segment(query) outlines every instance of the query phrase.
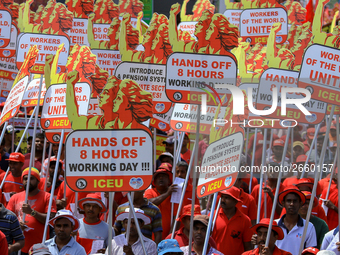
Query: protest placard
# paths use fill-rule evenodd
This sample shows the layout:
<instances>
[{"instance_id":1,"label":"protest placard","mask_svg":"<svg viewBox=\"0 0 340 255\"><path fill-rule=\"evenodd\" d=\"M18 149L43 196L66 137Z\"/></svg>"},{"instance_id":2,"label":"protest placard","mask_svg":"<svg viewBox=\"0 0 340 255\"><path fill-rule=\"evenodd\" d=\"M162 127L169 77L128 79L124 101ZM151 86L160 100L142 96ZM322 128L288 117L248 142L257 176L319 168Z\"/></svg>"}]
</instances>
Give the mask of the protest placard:
<instances>
[{"instance_id":1,"label":"protest placard","mask_svg":"<svg viewBox=\"0 0 340 255\"><path fill-rule=\"evenodd\" d=\"M65 166L66 181L71 190L78 191L96 192L111 191L117 192L120 191L135 191L144 190L151 184L153 173L153 153L152 149L153 143L151 137L146 131L137 129L133 130L110 130L74 131L67 136L66 143Z\"/></svg>"},{"instance_id":2,"label":"protest placard","mask_svg":"<svg viewBox=\"0 0 340 255\"><path fill-rule=\"evenodd\" d=\"M230 23L238 27L239 27L240 21L240 16L243 10L236 10L230 9L232 10L226 10L223 15L227 18Z\"/></svg>"},{"instance_id":3,"label":"protest placard","mask_svg":"<svg viewBox=\"0 0 340 255\"><path fill-rule=\"evenodd\" d=\"M94 39L97 40L104 41L108 41L110 40L107 34L109 30L110 24L108 24L94 23L93 25Z\"/></svg>"},{"instance_id":4,"label":"protest placard","mask_svg":"<svg viewBox=\"0 0 340 255\"><path fill-rule=\"evenodd\" d=\"M13 80L15 79L18 72L18 69L16 63L16 57L14 56L9 58L5 57L0 57L0 78L8 79Z\"/></svg>"},{"instance_id":5,"label":"protest placard","mask_svg":"<svg viewBox=\"0 0 340 255\"><path fill-rule=\"evenodd\" d=\"M279 119L294 119L297 123L313 124L315 125L319 123L324 120L326 109L326 104L315 100L311 98L308 102L301 104L313 115L305 115L296 105L291 103L287 104L286 115L282 115L282 96L289 99L290 101L294 99L295 103L302 99L306 97L300 93L286 93L286 95L281 95L282 88L297 88L297 81L299 72L292 71L279 69L270 68L264 71L260 79L259 90L256 103L257 110L263 110L271 108L273 104L273 100L277 100L278 104L277 109L271 114L265 116L267 117ZM278 92L278 98L273 98L273 92L272 92L275 87Z\"/></svg>"},{"instance_id":6,"label":"protest placard","mask_svg":"<svg viewBox=\"0 0 340 255\"><path fill-rule=\"evenodd\" d=\"M66 108L66 84L56 84L50 86L47 90L45 96L42 110L41 119L41 125L43 129L71 129L71 124L68 118ZM75 86L75 96L79 115L87 115L91 90L89 83L77 83Z\"/></svg>"},{"instance_id":7,"label":"protest placard","mask_svg":"<svg viewBox=\"0 0 340 255\"><path fill-rule=\"evenodd\" d=\"M92 53L96 55L97 57L97 62L96 62L99 67L107 71L108 71L109 76L111 76L115 74L115 70L121 61L121 56L119 51L107 49L91 49Z\"/></svg>"},{"instance_id":8,"label":"protest placard","mask_svg":"<svg viewBox=\"0 0 340 255\"><path fill-rule=\"evenodd\" d=\"M184 31L188 31L191 36L195 39L197 39L195 35L194 36L195 31L195 27L197 23L197 21L187 21L179 23L178 28L176 29Z\"/></svg>"},{"instance_id":9,"label":"protest placard","mask_svg":"<svg viewBox=\"0 0 340 255\"><path fill-rule=\"evenodd\" d=\"M207 105L216 106L221 98L226 94L230 94L230 91L221 87L216 88L216 84L226 84L236 86L237 69L235 56L230 53L224 56L203 54L181 53L176 52L170 55L167 60L166 69L166 84L165 88L167 97L174 103L196 104L201 104L202 96L203 94L207 96ZM226 106L226 102L222 102L222 106Z\"/></svg>"},{"instance_id":10,"label":"protest placard","mask_svg":"<svg viewBox=\"0 0 340 255\"><path fill-rule=\"evenodd\" d=\"M25 91L22 101L22 107L33 107L37 105L38 103L38 99L40 83L40 77L39 79L35 79L30 82ZM44 78L41 87L41 92L39 106L43 105L44 97L46 93L45 79Z\"/></svg>"},{"instance_id":11,"label":"protest placard","mask_svg":"<svg viewBox=\"0 0 340 255\"><path fill-rule=\"evenodd\" d=\"M13 23L11 27L11 33L10 40L9 44L5 47L4 48L0 48L0 57L9 58L14 56L16 51L16 46L18 33L18 29L15 23Z\"/></svg>"},{"instance_id":12,"label":"protest placard","mask_svg":"<svg viewBox=\"0 0 340 255\"><path fill-rule=\"evenodd\" d=\"M174 130L183 132L196 133L197 127L197 105L181 104L177 103L174 107L171 118L170 123L171 128ZM200 118L199 134L210 134L210 129L214 123L214 119L218 106L208 106L206 114L201 113ZM221 107L218 115L218 119L224 119L226 107Z\"/></svg>"},{"instance_id":13,"label":"protest placard","mask_svg":"<svg viewBox=\"0 0 340 255\"><path fill-rule=\"evenodd\" d=\"M158 129L164 131L166 131L170 130L170 121L173 109L173 107L171 107L169 111L167 113L161 114L153 114L153 118L150 121L150 126Z\"/></svg>"},{"instance_id":14,"label":"protest placard","mask_svg":"<svg viewBox=\"0 0 340 255\"><path fill-rule=\"evenodd\" d=\"M311 93L311 98L319 101L335 105L340 105L340 77L339 73L340 67L339 60L340 62L340 50L330 47L316 44L313 44L306 49L303 59L300 72L298 79L298 85L299 87L308 89Z\"/></svg>"},{"instance_id":15,"label":"protest placard","mask_svg":"<svg viewBox=\"0 0 340 255\"><path fill-rule=\"evenodd\" d=\"M13 80L1 79L0 80L0 85L1 83L0 88L1 89L0 96L0 101L1 103L6 101L6 99L8 96L13 85Z\"/></svg>"},{"instance_id":16,"label":"protest placard","mask_svg":"<svg viewBox=\"0 0 340 255\"><path fill-rule=\"evenodd\" d=\"M73 20L73 24L72 28L68 31L67 32L70 38L70 45L73 46L76 44L81 45L81 46L84 45L89 46L89 43L87 37L87 31L88 19L78 18L74 18Z\"/></svg>"},{"instance_id":17,"label":"protest placard","mask_svg":"<svg viewBox=\"0 0 340 255\"><path fill-rule=\"evenodd\" d=\"M248 118L246 121L246 125L244 125L244 127L253 128L265 128L282 129L286 129L289 127L282 125L282 121L278 118L279 119L272 119L268 117L264 117L257 115L256 115L251 112L249 112ZM251 94L253 102L254 107L257 109L256 103L258 92L258 90L259 84L255 83L244 83L239 86L239 88L245 91L248 97L248 88L252 88L252 94Z\"/></svg>"},{"instance_id":18,"label":"protest placard","mask_svg":"<svg viewBox=\"0 0 340 255\"><path fill-rule=\"evenodd\" d=\"M10 42L11 34L12 21L12 17L9 9L6 8L2 6L1 8L0 6L0 48L6 47Z\"/></svg>"},{"instance_id":19,"label":"protest placard","mask_svg":"<svg viewBox=\"0 0 340 255\"><path fill-rule=\"evenodd\" d=\"M115 72L115 76L119 79L130 79L136 81L142 89L151 93L153 98L153 112L159 114L168 112L171 106L171 102L169 100L166 96L165 91L165 71L166 67L164 65L154 64L141 63L127 62L123 62L118 65Z\"/></svg>"},{"instance_id":20,"label":"protest placard","mask_svg":"<svg viewBox=\"0 0 340 255\"><path fill-rule=\"evenodd\" d=\"M286 9L282 8L263 8L261 9L247 9L242 12L240 16L240 25L239 27L240 31L240 35L244 41L248 42L252 45L258 43L267 44L267 40L270 33L271 28L274 23L281 22L282 24L281 30L277 34L276 43L282 44L286 41L288 34L288 20L287 13Z\"/></svg>"},{"instance_id":21,"label":"protest placard","mask_svg":"<svg viewBox=\"0 0 340 255\"><path fill-rule=\"evenodd\" d=\"M59 143L60 141L62 130L60 129L49 129L51 130L46 129L45 132L45 136L47 140L51 143ZM71 129L64 129L64 136L63 143L67 142L66 141L67 135L73 130Z\"/></svg>"},{"instance_id":22,"label":"protest placard","mask_svg":"<svg viewBox=\"0 0 340 255\"><path fill-rule=\"evenodd\" d=\"M44 74L45 59L47 55L55 54L60 44L64 43L64 47L59 56L58 63L58 67L62 73L66 71L65 65L66 67L67 60L69 53L70 44L69 40L66 36L43 34L24 34L18 38L17 54L16 59L17 63L17 67L20 68L24 60L29 49L32 45L36 45L39 52L34 66L32 67L31 72L34 73Z\"/></svg>"},{"instance_id":23,"label":"protest placard","mask_svg":"<svg viewBox=\"0 0 340 255\"><path fill-rule=\"evenodd\" d=\"M25 76L15 84L14 85L11 90L6 100L5 104L1 113L0 122L0 126L5 122L16 115L19 110L21 103L26 87L27 86L29 77Z\"/></svg>"},{"instance_id":24,"label":"protest placard","mask_svg":"<svg viewBox=\"0 0 340 255\"><path fill-rule=\"evenodd\" d=\"M199 173L199 176L197 192L197 196L201 198L229 188L233 186L237 178L239 170L240 162L243 146L244 138L242 132L237 132L212 143L208 146L202 160L202 167L196 166L195 171Z\"/></svg>"}]
</instances>

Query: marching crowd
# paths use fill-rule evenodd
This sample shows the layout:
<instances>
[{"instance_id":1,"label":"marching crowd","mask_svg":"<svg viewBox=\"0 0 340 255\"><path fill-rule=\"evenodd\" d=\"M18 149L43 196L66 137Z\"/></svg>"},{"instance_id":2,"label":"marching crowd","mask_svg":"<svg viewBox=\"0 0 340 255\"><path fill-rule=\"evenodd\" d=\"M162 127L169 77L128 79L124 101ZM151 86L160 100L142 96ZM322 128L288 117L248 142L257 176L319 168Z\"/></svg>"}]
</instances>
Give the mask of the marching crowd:
<instances>
[{"instance_id":1,"label":"marching crowd","mask_svg":"<svg viewBox=\"0 0 340 255\"><path fill-rule=\"evenodd\" d=\"M144 254L144 247L147 254L202 254L211 210L211 198L206 205L195 196L195 205L192 209L192 172L184 195L182 208L176 220L176 214L179 204L174 203L172 212L171 194L179 188L177 184L173 184L172 166L174 162L173 156L176 151L174 145L176 137L170 133L163 143L165 151L157 158L152 184L147 190L134 192L133 207L129 205L127 193L115 192L113 208L108 208L108 193L73 192L64 182L64 169L65 149L61 147L61 153L52 203L49 207L49 201L57 160L58 144L52 144L53 156L44 159L44 133L37 133L35 140L35 156L30 179L27 199L25 203L32 143L28 143L28 153L12 152L17 148L12 145L15 129L8 125L0 149L0 183L3 183L0 207L0 254L48 254L59 255L109 254L108 247L112 242L112 254ZM289 141L285 164L290 166L291 171L284 173L279 193L269 244L265 247L270 218L278 179L278 171L268 170L264 175L263 186L260 190L259 180L254 177L250 180L250 173L240 172L233 187L218 193L219 206L214 207L216 219L212 226L206 254L238 255L243 254L287 254L298 255L307 216L309 221L304 241L302 254L340 254L338 211L337 167L331 177L332 164L335 156L336 141L335 122L330 128L328 148L324 161L327 168L319 182L314 183L315 159L319 161L327 126L322 127L318 133L315 149L310 147L315 134L315 128L294 127L293 142ZM273 168L281 163L286 136L269 132L265 138L263 132L258 132L255 146L253 134L249 139L247 150L241 157L241 166L251 166L251 155L255 153L254 166L260 166L264 140L267 141L266 165ZM185 134L180 154L181 158L176 165L175 177L185 179L192 154L189 134ZM208 145L205 137L199 141L199 162ZM311 156L304 173L293 169L300 169L305 164L309 150ZM109 209L113 212L113 225L111 229L108 224ZM193 219L192 242L189 246L190 224ZM312 214L308 217L309 200L313 200ZM44 230L48 212L50 212L48 229ZM313 185L317 185L316 195L312 197ZM129 208L134 208L136 223ZM109 232L112 228L113 239L109 241ZM261 195L261 205L257 204ZM142 237L137 233L140 228ZM128 228L129 216L131 220Z\"/></svg>"}]
</instances>

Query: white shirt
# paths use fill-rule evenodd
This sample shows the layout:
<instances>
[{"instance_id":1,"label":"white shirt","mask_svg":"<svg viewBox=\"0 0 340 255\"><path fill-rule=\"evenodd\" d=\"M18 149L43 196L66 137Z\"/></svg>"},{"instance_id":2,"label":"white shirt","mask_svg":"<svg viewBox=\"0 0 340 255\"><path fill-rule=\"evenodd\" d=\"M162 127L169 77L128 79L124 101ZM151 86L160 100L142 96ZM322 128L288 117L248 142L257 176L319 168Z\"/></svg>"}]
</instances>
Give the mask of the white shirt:
<instances>
[{"instance_id":1,"label":"white shirt","mask_svg":"<svg viewBox=\"0 0 340 255\"><path fill-rule=\"evenodd\" d=\"M147 254L150 255L157 255L157 246L155 242L150 239L149 239L144 236L143 237L144 244ZM140 241L140 237L132 246L132 252L136 255L140 255L144 254L141 242ZM112 241L112 255L120 255L124 254L123 249L123 247L117 245L114 239ZM107 247L105 254L108 255L108 249Z\"/></svg>"},{"instance_id":2,"label":"white shirt","mask_svg":"<svg viewBox=\"0 0 340 255\"><path fill-rule=\"evenodd\" d=\"M339 243L339 232L338 230L334 236L334 233L335 229L326 234L322 243L321 248L321 249L326 250L332 251L336 254L339 255L340 253L337 248L338 247L336 244L338 241Z\"/></svg>"},{"instance_id":3,"label":"white shirt","mask_svg":"<svg viewBox=\"0 0 340 255\"><path fill-rule=\"evenodd\" d=\"M283 220L286 215L285 215L280 219L275 220L284 232L284 239L276 241L276 246L280 249L284 250L291 253L295 255L299 254L299 250L304 229L305 223L306 221L299 215L298 221L296 225L289 231L288 230L285 226ZM304 249L308 247L316 247L317 245L317 241L315 228L311 222L309 222L308 226L305 240Z\"/></svg>"},{"instance_id":4,"label":"white shirt","mask_svg":"<svg viewBox=\"0 0 340 255\"><path fill-rule=\"evenodd\" d=\"M181 247L179 248L183 251L184 255L196 255L196 253L192 250L190 254L189 251L189 246L183 246L185 247ZM215 254L218 255L225 255L212 247L210 247L210 248L206 254L209 255Z\"/></svg>"},{"instance_id":5,"label":"white shirt","mask_svg":"<svg viewBox=\"0 0 340 255\"><path fill-rule=\"evenodd\" d=\"M52 255L70 255L68 254L77 255L86 255L86 252L84 248L71 237L71 238L68 244L62 247L63 248L59 251L57 244L55 243L55 239L57 237L50 239L45 242L45 244L48 248Z\"/></svg>"}]
</instances>

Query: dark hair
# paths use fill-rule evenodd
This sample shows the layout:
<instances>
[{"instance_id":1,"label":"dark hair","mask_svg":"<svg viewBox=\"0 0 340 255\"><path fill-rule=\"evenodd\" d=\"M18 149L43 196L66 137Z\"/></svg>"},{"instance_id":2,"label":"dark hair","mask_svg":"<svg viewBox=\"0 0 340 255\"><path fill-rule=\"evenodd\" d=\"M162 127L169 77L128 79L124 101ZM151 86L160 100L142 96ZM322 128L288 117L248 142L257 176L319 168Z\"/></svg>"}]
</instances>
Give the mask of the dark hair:
<instances>
[{"instance_id":1,"label":"dark hair","mask_svg":"<svg viewBox=\"0 0 340 255\"><path fill-rule=\"evenodd\" d=\"M30 135L27 139L27 141L32 141L33 139L32 135L31 137Z\"/></svg>"},{"instance_id":2,"label":"dark hair","mask_svg":"<svg viewBox=\"0 0 340 255\"><path fill-rule=\"evenodd\" d=\"M186 163L188 162L183 161L179 161L176 166L178 167L182 166L186 168L186 172L188 170L188 166L190 166Z\"/></svg>"},{"instance_id":3,"label":"dark hair","mask_svg":"<svg viewBox=\"0 0 340 255\"><path fill-rule=\"evenodd\" d=\"M43 139L45 138L45 135L42 133L37 133L36 136L36 138Z\"/></svg>"}]
</instances>

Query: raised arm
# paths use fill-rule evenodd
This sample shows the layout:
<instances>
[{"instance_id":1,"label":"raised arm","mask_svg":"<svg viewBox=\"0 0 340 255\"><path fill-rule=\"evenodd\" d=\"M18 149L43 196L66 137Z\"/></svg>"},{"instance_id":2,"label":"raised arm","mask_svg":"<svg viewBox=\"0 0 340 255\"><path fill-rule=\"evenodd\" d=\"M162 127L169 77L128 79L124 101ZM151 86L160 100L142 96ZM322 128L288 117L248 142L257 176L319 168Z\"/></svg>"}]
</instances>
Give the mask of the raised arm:
<instances>
[{"instance_id":1,"label":"raised arm","mask_svg":"<svg viewBox=\"0 0 340 255\"><path fill-rule=\"evenodd\" d=\"M273 24L271 29L270 34L268 38L267 45L267 52L266 54L268 62L270 63L275 61L276 53L276 38L277 32L281 30L281 28L282 24L279 22ZM271 65L269 64L269 66L273 66Z\"/></svg>"},{"instance_id":2,"label":"raised arm","mask_svg":"<svg viewBox=\"0 0 340 255\"><path fill-rule=\"evenodd\" d=\"M91 13L88 18L88 22L87 35L89 43L91 48L95 49L99 49L100 43L100 41L95 40L94 36L93 27L93 21L95 17L95 13Z\"/></svg>"},{"instance_id":3,"label":"raised arm","mask_svg":"<svg viewBox=\"0 0 340 255\"><path fill-rule=\"evenodd\" d=\"M119 49L121 56L121 61L131 61L133 56L133 52L132 50L128 50L127 35L127 25L130 21L131 17L130 14L126 13L123 17L122 21L121 22L120 32L119 45Z\"/></svg>"},{"instance_id":4,"label":"raised arm","mask_svg":"<svg viewBox=\"0 0 340 255\"><path fill-rule=\"evenodd\" d=\"M142 44L143 40L144 36L143 38L142 26L142 22L141 22L143 17L143 13L142 11L138 13L137 20L136 28L139 32L139 43Z\"/></svg>"},{"instance_id":5,"label":"raised arm","mask_svg":"<svg viewBox=\"0 0 340 255\"><path fill-rule=\"evenodd\" d=\"M186 15L186 11L187 3L190 1L188 0L184 0L183 3L180 13L181 22L186 21L191 21L191 19L193 15Z\"/></svg>"},{"instance_id":6,"label":"raised arm","mask_svg":"<svg viewBox=\"0 0 340 255\"><path fill-rule=\"evenodd\" d=\"M241 78L241 83L250 83L253 76L253 74L251 73L247 73L246 56L246 51L248 51L250 47L248 42L241 42L238 50L238 59L239 74Z\"/></svg>"},{"instance_id":7,"label":"raised arm","mask_svg":"<svg viewBox=\"0 0 340 255\"><path fill-rule=\"evenodd\" d=\"M74 87L77 82L79 81L79 72L75 70L71 71L73 72L68 73L66 84L67 82L66 95L66 109L69 121L71 122L71 126L73 130L79 129L83 129L86 127L87 121L87 117L85 116L79 116Z\"/></svg>"},{"instance_id":8,"label":"raised arm","mask_svg":"<svg viewBox=\"0 0 340 255\"><path fill-rule=\"evenodd\" d=\"M320 36L326 33L323 33L322 30L323 14L324 6L330 1L328 0L319 0L318 3L315 13L312 26L312 32L315 40L319 42L319 36ZM322 41L321 43L323 44Z\"/></svg>"},{"instance_id":9,"label":"raised arm","mask_svg":"<svg viewBox=\"0 0 340 255\"><path fill-rule=\"evenodd\" d=\"M31 2L32 4L34 0L27 0L25 3L25 5L23 13L23 29L22 31L26 33L33 32L33 24L30 24L30 8Z\"/></svg>"},{"instance_id":10,"label":"raised arm","mask_svg":"<svg viewBox=\"0 0 340 255\"><path fill-rule=\"evenodd\" d=\"M180 4L178 3L174 4L173 4L170 11L169 20L169 40L173 50L173 52L183 52L185 44L184 41L180 41L178 38L178 34L176 17L180 11Z\"/></svg>"},{"instance_id":11,"label":"raised arm","mask_svg":"<svg viewBox=\"0 0 340 255\"><path fill-rule=\"evenodd\" d=\"M64 48L64 44L60 44L58 48L54 57L53 61L51 65L50 76L50 85L59 83L59 79L61 75L62 74L57 74L58 64L60 53L63 49ZM48 87L46 83L46 85L46 90ZM46 64L45 67L46 69ZM45 79L46 81L46 78Z\"/></svg>"}]
</instances>

